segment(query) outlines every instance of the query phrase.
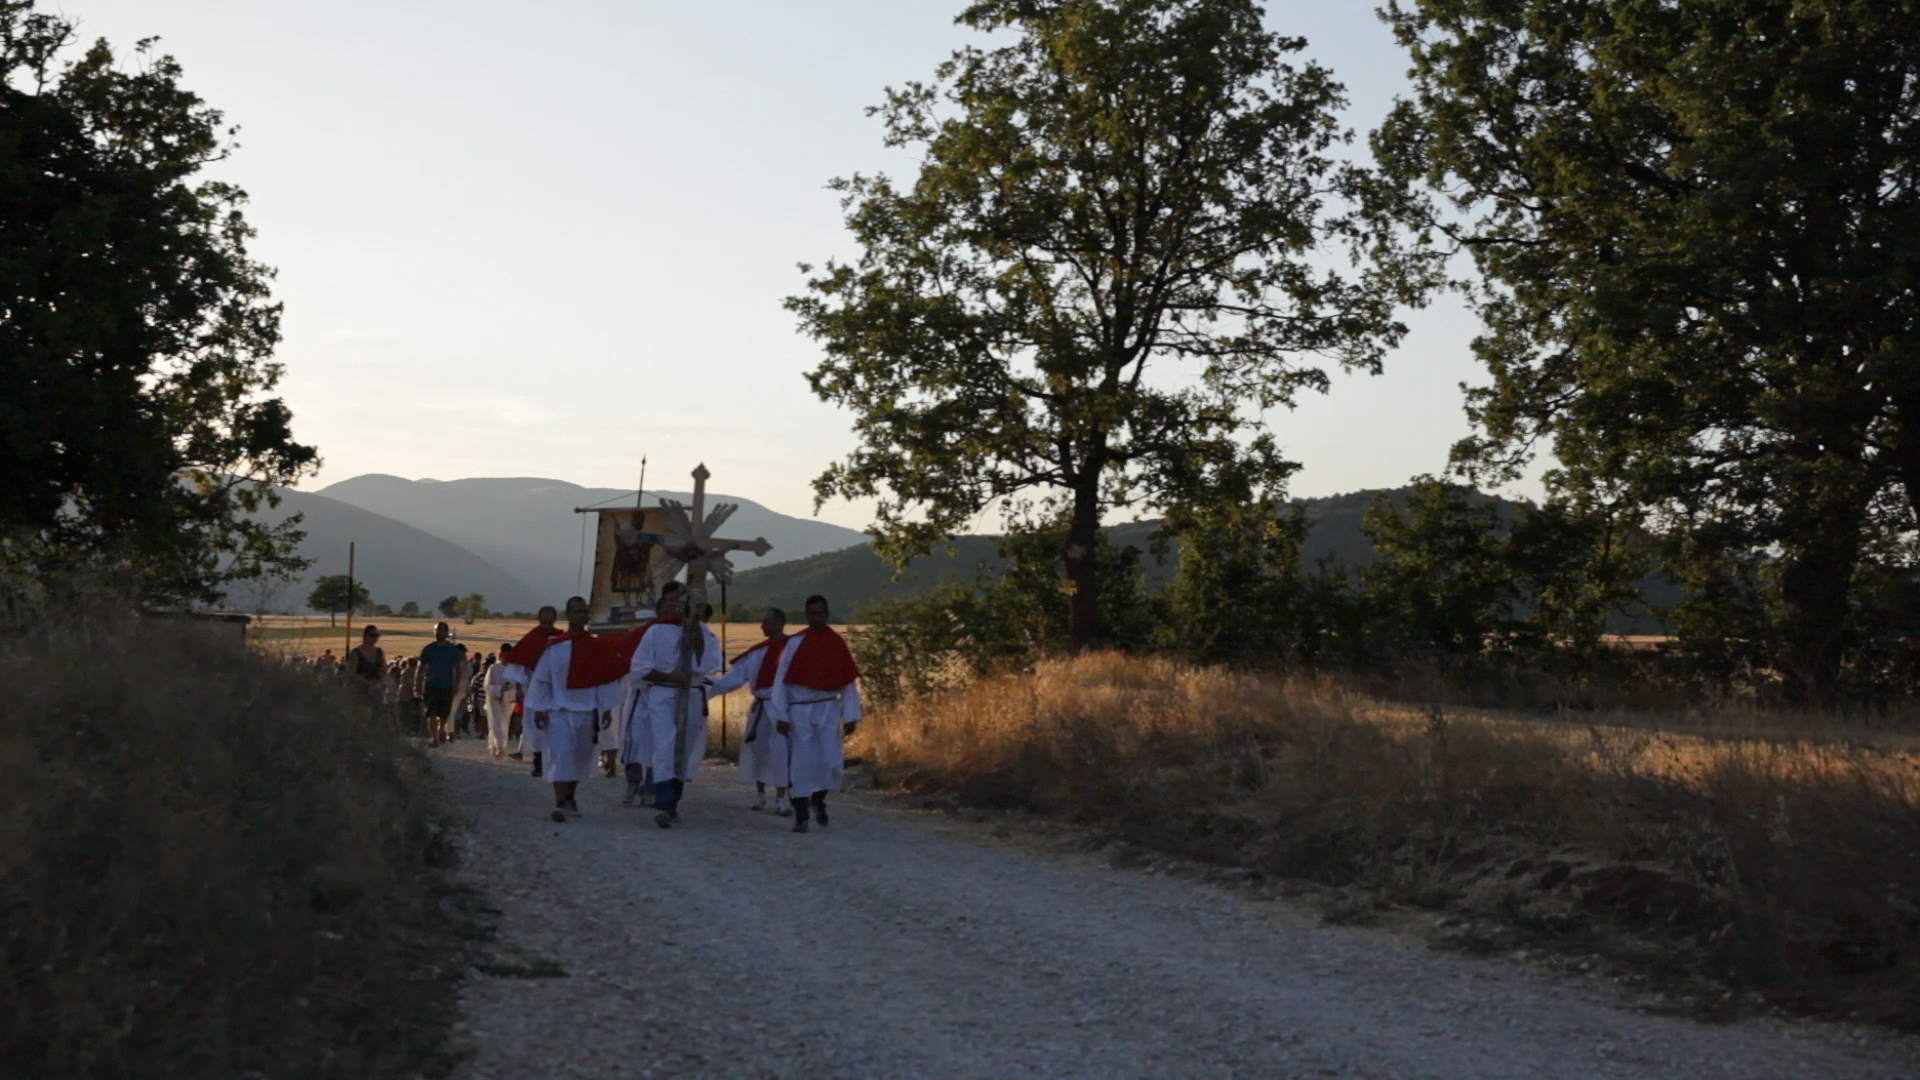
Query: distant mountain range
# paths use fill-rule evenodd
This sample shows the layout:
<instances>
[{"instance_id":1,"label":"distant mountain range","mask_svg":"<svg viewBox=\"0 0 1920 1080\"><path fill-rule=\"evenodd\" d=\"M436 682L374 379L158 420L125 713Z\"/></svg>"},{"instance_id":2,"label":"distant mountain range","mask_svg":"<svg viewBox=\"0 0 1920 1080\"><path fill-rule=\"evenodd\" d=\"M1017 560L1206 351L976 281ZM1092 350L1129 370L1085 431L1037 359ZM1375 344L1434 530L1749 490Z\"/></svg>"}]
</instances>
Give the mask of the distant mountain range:
<instances>
[{"instance_id":1,"label":"distant mountain range","mask_svg":"<svg viewBox=\"0 0 1920 1080\"><path fill-rule=\"evenodd\" d=\"M952 551L914 559L896 579L894 568L875 554L868 543L738 573L727 589L727 603L734 608L782 607L796 620L804 598L815 593L829 597L840 617L859 619L862 608L880 600L912 595L948 581L971 581L977 572L997 573L1002 565L993 536L965 535L954 539ZM1367 565L1377 556L1361 531L1361 521L1376 492L1364 491L1322 498L1300 500L1313 524L1302 550L1303 563L1310 568L1328 557L1352 569ZM1156 520L1109 525L1106 532L1118 547L1139 547L1149 589L1161 588L1173 574L1178 546L1170 547L1164 560L1155 559L1149 544L1161 523ZM1404 488L1386 494L1398 499Z\"/></svg>"},{"instance_id":2,"label":"distant mountain range","mask_svg":"<svg viewBox=\"0 0 1920 1080\"><path fill-rule=\"evenodd\" d=\"M480 592L495 611L524 611L560 601L578 589L582 518L572 509L597 505L631 505L635 493L540 478L480 478L436 482L370 474L341 481L313 493L285 490L281 507L262 516L275 521L300 512L307 538L299 550L316 563L301 579L274 589L239 586L230 599L235 607L300 612L317 576L346 573L347 543L357 543L356 576L366 584L375 602L398 608L409 600L429 609L445 596ZM740 504L722 531L745 540L764 535L773 548L763 562L751 555L735 556L736 566L769 565L865 542L864 533L827 523L780 514L749 500L709 491L708 501ZM649 506L660 496L690 501L691 493L648 490Z\"/></svg>"}]
</instances>

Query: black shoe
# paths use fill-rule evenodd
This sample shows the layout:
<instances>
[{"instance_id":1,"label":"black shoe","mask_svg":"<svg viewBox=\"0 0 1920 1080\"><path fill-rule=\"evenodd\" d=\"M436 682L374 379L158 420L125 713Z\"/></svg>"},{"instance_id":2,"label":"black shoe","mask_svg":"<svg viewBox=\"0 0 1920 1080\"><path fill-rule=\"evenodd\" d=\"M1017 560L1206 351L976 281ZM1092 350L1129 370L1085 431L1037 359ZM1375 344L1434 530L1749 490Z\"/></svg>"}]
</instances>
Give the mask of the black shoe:
<instances>
[{"instance_id":1,"label":"black shoe","mask_svg":"<svg viewBox=\"0 0 1920 1080\"><path fill-rule=\"evenodd\" d=\"M562 823L566 822L567 817L563 809L557 808L550 813L551 820L555 822Z\"/></svg>"},{"instance_id":2,"label":"black shoe","mask_svg":"<svg viewBox=\"0 0 1920 1080\"><path fill-rule=\"evenodd\" d=\"M829 823L827 808L824 804L816 804L813 809L813 814L821 827L827 827Z\"/></svg>"},{"instance_id":3,"label":"black shoe","mask_svg":"<svg viewBox=\"0 0 1920 1080\"><path fill-rule=\"evenodd\" d=\"M664 829L670 828L674 820L674 816L664 811L656 813L654 819L655 823L659 828Z\"/></svg>"},{"instance_id":4,"label":"black shoe","mask_svg":"<svg viewBox=\"0 0 1920 1080\"><path fill-rule=\"evenodd\" d=\"M582 812L579 808L575 799L568 798L562 807L569 816L576 817L582 816Z\"/></svg>"},{"instance_id":5,"label":"black shoe","mask_svg":"<svg viewBox=\"0 0 1920 1080\"><path fill-rule=\"evenodd\" d=\"M543 771L541 765L536 763L531 770L530 776L534 778L538 778L543 776Z\"/></svg>"},{"instance_id":6,"label":"black shoe","mask_svg":"<svg viewBox=\"0 0 1920 1080\"><path fill-rule=\"evenodd\" d=\"M809 823L807 818L796 817L791 830L797 833L805 833L809 831Z\"/></svg>"}]
</instances>

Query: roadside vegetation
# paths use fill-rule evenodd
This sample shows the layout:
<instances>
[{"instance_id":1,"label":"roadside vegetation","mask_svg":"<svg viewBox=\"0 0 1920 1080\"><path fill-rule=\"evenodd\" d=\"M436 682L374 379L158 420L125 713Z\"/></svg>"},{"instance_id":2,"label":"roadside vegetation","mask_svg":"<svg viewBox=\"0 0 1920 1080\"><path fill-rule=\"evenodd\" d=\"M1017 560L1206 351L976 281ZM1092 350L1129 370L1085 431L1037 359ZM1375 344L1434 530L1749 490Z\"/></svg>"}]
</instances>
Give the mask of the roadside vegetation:
<instances>
[{"instance_id":1,"label":"roadside vegetation","mask_svg":"<svg viewBox=\"0 0 1920 1080\"><path fill-rule=\"evenodd\" d=\"M442 1041L452 1020L461 944L445 909L457 899L445 873L454 856L440 795L422 755L347 689L243 649L229 626L136 618L104 607L77 615L63 604L57 612L16 610L0 639L0 676L11 690L0 728L0 911L0 1056L8 1075L47 1080L128 1077L352 1078L438 1074L446 1063Z\"/></svg>"},{"instance_id":2,"label":"roadside vegetation","mask_svg":"<svg viewBox=\"0 0 1920 1080\"><path fill-rule=\"evenodd\" d=\"M1432 910L1492 928L1455 945L1479 949L1531 946L1605 957L1658 984L1683 987L1708 1016L1763 1000L1787 1009L1920 1028L1920 758L1900 739L1850 728L1832 718L1731 709L1654 715L1612 710L1573 718L1411 706L1353 691L1345 679L1207 668L1164 657L1102 653L1040 662L1032 673L997 676L876 711L855 740L883 785L921 793L947 792L969 806L1030 810L1153 850L1250 871L1268 880L1331 886L1328 919L1366 922L1394 905Z\"/></svg>"}]
</instances>

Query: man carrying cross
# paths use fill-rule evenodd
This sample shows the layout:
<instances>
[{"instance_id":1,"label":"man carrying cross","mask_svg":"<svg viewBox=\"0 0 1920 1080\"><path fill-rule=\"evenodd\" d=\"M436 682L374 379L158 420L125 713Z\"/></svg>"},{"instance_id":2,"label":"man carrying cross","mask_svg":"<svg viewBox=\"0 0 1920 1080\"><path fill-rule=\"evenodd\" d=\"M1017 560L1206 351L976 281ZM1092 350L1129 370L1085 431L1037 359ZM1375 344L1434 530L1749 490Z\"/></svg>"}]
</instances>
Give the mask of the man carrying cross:
<instances>
[{"instance_id":1,"label":"man carrying cross","mask_svg":"<svg viewBox=\"0 0 1920 1080\"><path fill-rule=\"evenodd\" d=\"M857 690L858 669L844 639L831 628L829 605L822 595L808 597L805 608L808 627L781 654L768 704L777 732L790 738L792 803L795 814L793 832L808 832L810 814L823 827L828 825L826 794L840 787L844 770L843 737L851 734L863 715Z\"/></svg>"},{"instance_id":2,"label":"man carrying cross","mask_svg":"<svg viewBox=\"0 0 1920 1080\"><path fill-rule=\"evenodd\" d=\"M586 599L575 596L567 601L568 633L541 651L526 692L525 709L532 714L534 726L545 733L548 776L554 786L556 808L552 815L557 822L581 814L576 798L578 782L593 770L596 732L610 724L617 701L622 672L616 654L604 643L586 631L590 611Z\"/></svg>"},{"instance_id":3,"label":"man carrying cross","mask_svg":"<svg viewBox=\"0 0 1920 1080\"><path fill-rule=\"evenodd\" d=\"M775 675L788 643L792 640L785 632L787 617L781 608L767 608L760 623L766 638L735 659L730 670L713 684L713 695L720 696L744 686L752 687L753 700L739 753L738 774L756 782L756 798L750 809L763 811L767 804L766 795L769 784L775 788L775 813L781 817L792 813L785 800L789 773L789 738L775 730L766 705L772 696Z\"/></svg>"},{"instance_id":4,"label":"man carrying cross","mask_svg":"<svg viewBox=\"0 0 1920 1080\"><path fill-rule=\"evenodd\" d=\"M679 821L678 806L684 785L705 755L705 700L710 675L720 669L720 644L701 618L705 611L687 612L688 592L672 592L661 597L657 620L647 629L629 665L638 687L634 711L645 710L646 722L628 724L628 742L644 730L649 746L624 748L623 757L634 761L644 752L654 780L655 823L665 829Z\"/></svg>"}]
</instances>

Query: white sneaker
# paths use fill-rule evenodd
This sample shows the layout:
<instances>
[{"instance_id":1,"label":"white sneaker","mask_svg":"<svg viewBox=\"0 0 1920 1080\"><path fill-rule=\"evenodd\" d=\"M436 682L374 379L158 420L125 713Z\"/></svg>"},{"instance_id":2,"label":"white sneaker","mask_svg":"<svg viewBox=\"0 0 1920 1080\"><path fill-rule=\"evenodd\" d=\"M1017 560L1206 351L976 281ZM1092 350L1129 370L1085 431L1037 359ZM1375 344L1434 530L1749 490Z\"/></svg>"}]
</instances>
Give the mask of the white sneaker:
<instances>
[{"instance_id":1,"label":"white sneaker","mask_svg":"<svg viewBox=\"0 0 1920 1080\"><path fill-rule=\"evenodd\" d=\"M775 807L775 814L779 817L790 817L793 813L791 806L784 802Z\"/></svg>"},{"instance_id":2,"label":"white sneaker","mask_svg":"<svg viewBox=\"0 0 1920 1080\"><path fill-rule=\"evenodd\" d=\"M755 811L763 811L766 807L766 797L763 793L756 796L755 800L748 809Z\"/></svg>"}]
</instances>

